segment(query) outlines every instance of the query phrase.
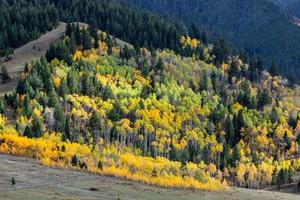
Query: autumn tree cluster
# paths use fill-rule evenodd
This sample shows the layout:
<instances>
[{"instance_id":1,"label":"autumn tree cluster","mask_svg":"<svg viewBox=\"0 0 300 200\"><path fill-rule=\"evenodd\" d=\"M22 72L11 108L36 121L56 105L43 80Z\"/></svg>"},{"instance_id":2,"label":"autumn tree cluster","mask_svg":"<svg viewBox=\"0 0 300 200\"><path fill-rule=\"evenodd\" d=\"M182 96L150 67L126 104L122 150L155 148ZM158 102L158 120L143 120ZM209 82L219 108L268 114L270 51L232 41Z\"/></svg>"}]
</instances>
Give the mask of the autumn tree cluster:
<instances>
[{"instance_id":1,"label":"autumn tree cluster","mask_svg":"<svg viewBox=\"0 0 300 200\"><path fill-rule=\"evenodd\" d=\"M86 153L74 152L69 154L67 165L91 170L98 165L105 173L123 177L128 173L131 179L164 186L173 186L156 178L161 177L177 180L182 187L205 188L198 185L214 179L220 183L224 181L232 185L257 188L274 184L284 184L290 182L293 174L300 169L299 154L300 131L299 110L297 103L298 89L289 87L288 81L278 76L273 76L263 69L263 63L258 59L252 58L248 60L238 55L232 54L224 41L220 40L213 46L184 34L177 42L180 47L181 56L168 49L151 51L146 48L137 48L118 40L104 32L99 31L92 26L81 29L75 24L68 24L65 38L51 46L45 57L25 66L25 71L14 93L6 97L7 104L14 108L17 121L16 130L20 136L13 136L13 145L2 139L2 151L16 154L33 156L29 153L18 153L18 147L14 147L14 141L19 139L34 142L39 141L43 142L47 132L56 132L58 143L82 145L88 148ZM117 160L112 160L115 155L108 152L103 155L107 148L113 148L119 155ZM54 160L48 155L42 155L38 158L46 163ZM161 160L171 167L163 168L155 165ZM89 160L89 156L96 156L98 159ZM193 178L188 182L184 183L186 178ZM66 147L56 147L63 151ZM43 138L31 140L27 138ZM49 147L50 155L53 148Z\"/></svg>"}]
</instances>

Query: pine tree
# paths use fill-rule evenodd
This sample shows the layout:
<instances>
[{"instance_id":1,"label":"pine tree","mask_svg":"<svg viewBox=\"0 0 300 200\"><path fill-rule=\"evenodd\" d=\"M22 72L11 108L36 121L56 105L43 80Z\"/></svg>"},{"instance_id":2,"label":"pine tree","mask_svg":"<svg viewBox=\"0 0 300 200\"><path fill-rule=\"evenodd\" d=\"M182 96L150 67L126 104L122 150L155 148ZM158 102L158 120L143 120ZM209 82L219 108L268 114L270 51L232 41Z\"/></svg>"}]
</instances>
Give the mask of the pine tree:
<instances>
[{"instance_id":1,"label":"pine tree","mask_svg":"<svg viewBox=\"0 0 300 200\"><path fill-rule=\"evenodd\" d=\"M262 89L264 90L259 90L257 96L258 102L257 100L257 105L258 109L262 109L268 104L272 102L272 99L270 94L268 90L266 89Z\"/></svg>"},{"instance_id":2,"label":"pine tree","mask_svg":"<svg viewBox=\"0 0 300 200\"><path fill-rule=\"evenodd\" d=\"M11 81L11 77L9 75L7 70L5 66L0 66L1 69L0 78L2 81L2 83L5 83Z\"/></svg>"},{"instance_id":3,"label":"pine tree","mask_svg":"<svg viewBox=\"0 0 300 200\"><path fill-rule=\"evenodd\" d=\"M272 63L271 67L269 71L272 76L278 76L279 74L279 67L275 61L272 61Z\"/></svg>"},{"instance_id":4,"label":"pine tree","mask_svg":"<svg viewBox=\"0 0 300 200\"><path fill-rule=\"evenodd\" d=\"M65 129L62 140L64 141L68 140L66 139L71 140L71 134L70 123L70 119L68 116L66 119L65 125Z\"/></svg>"},{"instance_id":5,"label":"pine tree","mask_svg":"<svg viewBox=\"0 0 300 200\"><path fill-rule=\"evenodd\" d=\"M54 108L54 116L56 123L56 131L61 133L65 133L64 132L66 128L66 123L65 125L66 120L64 111L61 105L57 103Z\"/></svg>"},{"instance_id":6,"label":"pine tree","mask_svg":"<svg viewBox=\"0 0 300 200\"><path fill-rule=\"evenodd\" d=\"M31 128L33 133L33 137L38 138L42 136L43 135L43 131L40 121L38 119L34 119L32 124L32 128Z\"/></svg>"},{"instance_id":7,"label":"pine tree","mask_svg":"<svg viewBox=\"0 0 300 200\"><path fill-rule=\"evenodd\" d=\"M73 33L72 34L67 44L68 48L68 49L72 55L73 54L74 54L77 48L76 43L75 37Z\"/></svg>"},{"instance_id":8,"label":"pine tree","mask_svg":"<svg viewBox=\"0 0 300 200\"><path fill-rule=\"evenodd\" d=\"M3 114L5 110L5 107L4 102L1 98L0 101L0 114Z\"/></svg>"},{"instance_id":9,"label":"pine tree","mask_svg":"<svg viewBox=\"0 0 300 200\"><path fill-rule=\"evenodd\" d=\"M65 97L66 94L68 94L68 87L67 82L64 78L61 82L60 86L59 87L59 92L58 92L61 97Z\"/></svg>"},{"instance_id":10,"label":"pine tree","mask_svg":"<svg viewBox=\"0 0 300 200\"><path fill-rule=\"evenodd\" d=\"M73 32L72 25L68 22L66 25L66 31L65 32L67 36L71 37L71 36Z\"/></svg>"},{"instance_id":11,"label":"pine tree","mask_svg":"<svg viewBox=\"0 0 300 200\"><path fill-rule=\"evenodd\" d=\"M92 44L92 38L90 32L88 30L84 29L82 32L82 45L84 50L86 50L91 49L93 45Z\"/></svg>"},{"instance_id":12,"label":"pine tree","mask_svg":"<svg viewBox=\"0 0 300 200\"><path fill-rule=\"evenodd\" d=\"M24 103L24 111L26 116L29 117L31 116L32 112L32 108L30 102L30 98L28 94L25 96Z\"/></svg>"},{"instance_id":13,"label":"pine tree","mask_svg":"<svg viewBox=\"0 0 300 200\"><path fill-rule=\"evenodd\" d=\"M51 107L55 107L58 103L59 102L57 94L55 91L56 90L52 90L49 95L49 100L48 105Z\"/></svg>"},{"instance_id":14,"label":"pine tree","mask_svg":"<svg viewBox=\"0 0 300 200\"><path fill-rule=\"evenodd\" d=\"M142 71L143 76L147 77L149 75L150 71L150 66L146 60L142 66L141 73Z\"/></svg>"},{"instance_id":15,"label":"pine tree","mask_svg":"<svg viewBox=\"0 0 300 200\"><path fill-rule=\"evenodd\" d=\"M27 125L23 134L23 136L30 138L33 138L34 135L32 130L30 126L28 125Z\"/></svg>"},{"instance_id":16,"label":"pine tree","mask_svg":"<svg viewBox=\"0 0 300 200\"><path fill-rule=\"evenodd\" d=\"M214 45L213 52L213 53L216 57L216 59L215 61L217 65L219 65L226 61L231 52L231 49L228 43L223 39L219 39L219 41L218 39Z\"/></svg>"},{"instance_id":17,"label":"pine tree","mask_svg":"<svg viewBox=\"0 0 300 200\"><path fill-rule=\"evenodd\" d=\"M75 37L77 45L78 46L82 44L81 41L82 43L81 37L79 24L77 22L75 28L75 34L74 32L75 36Z\"/></svg>"},{"instance_id":18,"label":"pine tree","mask_svg":"<svg viewBox=\"0 0 300 200\"><path fill-rule=\"evenodd\" d=\"M226 140L227 144L231 144L230 145L234 144L235 140L235 130L233 122L231 116L227 116L225 122L224 127L226 135Z\"/></svg>"},{"instance_id":19,"label":"pine tree","mask_svg":"<svg viewBox=\"0 0 300 200\"><path fill-rule=\"evenodd\" d=\"M46 56L47 61L50 62L56 57L56 49L54 44L52 43L51 43L47 51L45 56Z\"/></svg>"},{"instance_id":20,"label":"pine tree","mask_svg":"<svg viewBox=\"0 0 300 200\"><path fill-rule=\"evenodd\" d=\"M163 70L164 68L164 64L161 57L160 57L157 62L156 66L156 70Z\"/></svg>"},{"instance_id":21,"label":"pine tree","mask_svg":"<svg viewBox=\"0 0 300 200\"><path fill-rule=\"evenodd\" d=\"M67 76L67 83L69 91L71 94L76 93L79 91L78 84L79 80L78 80L76 72L75 72L72 70L70 70Z\"/></svg>"}]
</instances>

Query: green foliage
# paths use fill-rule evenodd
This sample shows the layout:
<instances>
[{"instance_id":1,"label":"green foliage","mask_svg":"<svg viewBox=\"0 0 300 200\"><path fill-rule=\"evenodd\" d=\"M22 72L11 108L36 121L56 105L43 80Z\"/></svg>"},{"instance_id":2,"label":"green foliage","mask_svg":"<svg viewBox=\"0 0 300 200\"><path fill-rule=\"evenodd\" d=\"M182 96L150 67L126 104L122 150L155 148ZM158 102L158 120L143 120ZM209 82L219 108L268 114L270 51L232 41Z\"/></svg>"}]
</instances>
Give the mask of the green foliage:
<instances>
[{"instance_id":1,"label":"green foliage","mask_svg":"<svg viewBox=\"0 0 300 200\"><path fill-rule=\"evenodd\" d=\"M265 0L263 1L251 0L244 1L236 0L217 0L213 1L203 0L156 0L155 2L146 0L118 0L132 6L149 10L163 16L167 16L179 20L189 27L195 22L201 27L209 31L212 36L220 36L232 43L236 49L245 49L251 55L255 54L263 56L270 65L274 57L281 67L281 73L287 76L289 74L295 74L299 75L300 72L298 67L300 62L300 29L292 23L293 19L287 13L291 13L291 15L300 17L299 1L280 1L286 5L283 10L278 8L276 5ZM220 62L219 58L223 59L227 57L222 48L220 52L217 47L217 63ZM219 41L215 45L220 46Z\"/></svg>"},{"instance_id":2,"label":"green foliage","mask_svg":"<svg viewBox=\"0 0 300 200\"><path fill-rule=\"evenodd\" d=\"M12 53L12 49L20 46L32 40L37 38L40 34L50 30L57 24L58 20L58 12L56 8L48 1L22 0L12 2L10 1L1 1L0 7L1 11L0 16L0 57L8 55Z\"/></svg>"},{"instance_id":3,"label":"green foliage","mask_svg":"<svg viewBox=\"0 0 300 200\"><path fill-rule=\"evenodd\" d=\"M72 61L69 50L68 50L67 46L62 42L60 41L56 43L58 44L51 44L48 51L46 53L46 57L49 62L53 60L55 58L59 59L57 60L62 60L66 62L67 64L71 65ZM89 44L84 44L87 45Z\"/></svg>"},{"instance_id":4,"label":"green foliage","mask_svg":"<svg viewBox=\"0 0 300 200\"><path fill-rule=\"evenodd\" d=\"M5 110L5 105L3 100L1 98L0 101L0 113L3 114Z\"/></svg>"},{"instance_id":5,"label":"green foliage","mask_svg":"<svg viewBox=\"0 0 300 200\"><path fill-rule=\"evenodd\" d=\"M208 50L206 61L202 61L196 50L186 57L169 50L158 50L150 52L145 48L140 48L131 57L129 48L119 46L112 36L109 42L105 33L89 29L90 34L99 38L99 48L82 50L82 43L77 47L74 54L68 53L72 60L71 66L63 60L54 59L48 64L44 57L32 63L20 80L11 105L15 108L18 128L28 137L42 137L44 132L57 132L63 141L70 141L88 145L96 152L107 145L114 145L118 148L154 157L163 157L180 162L188 167L189 165L206 166L211 176L218 177L222 176L232 183L238 180L240 186L258 187L269 184L272 178L277 179L281 182L287 182L287 172L279 172L271 165L284 165L282 162L294 155L298 147L296 143L299 138L299 111L294 96L298 96L298 90L289 88L287 83L279 76L273 76L261 71L264 67L259 59L252 60L253 69L238 56L225 56L217 66L213 64L213 49ZM71 165L87 170L87 162L79 156L73 156ZM186 44L200 44L196 41L187 36L182 38ZM68 30L73 36L77 31L77 25L70 24ZM61 42L66 46L69 36L65 36ZM256 174L247 176L244 168ZM204 173L195 172L200 180ZM201 45L204 51L210 45ZM80 39L83 33L79 30ZM101 163L97 166L101 170Z\"/></svg>"},{"instance_id":6,"label":"green foliage","mask_svg":"<svg viewBox=\"0 0 300 200\"><path fill-rule=\"evenodd\" d=\"M24 130L23 136L30 138L33 138L34 136L34 135L30 126L26 126L25 131Z\"/></svg>"},{"instance_id":7,"label":"green foliage","mask_svg":"<svg viewBox=\"0 0 300 200\"><path fill-rule=\"evenodd\" d=\"M280 185L287 184L291 182L292 180L291 171L287 169L281 169L278 174L277 179L277 184Z\"/></svg>"},{"instance_id":8,"label":"green foliage","mask_svg":"<svg viewBox=\"0 0 300 200\"><path fill-rule=\"evenodd\" d=\"M5 66L0 65L1 72L0 73L0 78L2 81L2 83L5 83L11 81L11 79Z\"/></svg>"}]
</instances>

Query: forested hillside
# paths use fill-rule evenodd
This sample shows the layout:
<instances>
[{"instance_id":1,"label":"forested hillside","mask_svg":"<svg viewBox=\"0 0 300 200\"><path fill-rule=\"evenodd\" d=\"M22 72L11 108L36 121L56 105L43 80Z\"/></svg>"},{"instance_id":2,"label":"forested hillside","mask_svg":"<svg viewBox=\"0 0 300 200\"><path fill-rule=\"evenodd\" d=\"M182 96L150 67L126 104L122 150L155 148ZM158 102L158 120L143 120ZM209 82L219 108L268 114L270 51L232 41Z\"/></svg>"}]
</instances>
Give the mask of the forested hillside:
<instances>
[{"instance_id":1,"label":"forested hillside","mask_svg":"<svg viewBox=\"0 0 300 200\"><path fill-rule=\"evenodd\" d=\"M65 167L121 177L128 179L166 187L194 188L208 190L223 190L227 188L227 184L253 188L258 188L276 184L280 185L292 182L292 175L300 169L299 148L300 137L299 104L299 90L288 85L287 81L278 76L267 73L258 59L247 63L240 56L226 52L227 47L220 40L214 47L183 34L176 44L183 57L169 50L149 50L145 48L120 47L113 38L91 26L87 29L81 29L75 24L67 24L66 37L49 48L46 57L25 66L25 70L14 93L6 96L5 101L0 104L3 111L7 105L15 109L16 126L8 125L4 116L0 116L0 152L36 158L46 165L60 167Z\"/></svg>"},{"instance_id":2,"label":"forested hillside","mask_svg":"<svg viewBox=\"0 0 300 200\"><path fill-rule=\"evenodd\" d=\"M299 18L300 16L300 1L296 0L268 0L270 1L275 3L275 4L280 6L283 10L289 14Z\"/></svg>"},{"instance_id":3,"label":"forested hillside","mask_svg":"<svg viewBox=\"0 0 300 200\"><path fill-rule=\"evenodd\" d=\"M36 0L34 5L37 6L36 10L43 13L38 6L43 4L48 5L56 20L68 22L69 21L79 21L87 23L94 27L105 31L112 35L132 44L137 48L143 46L147 48L151 51L158 48L163 49L168 48L182 55L185 55L178 44L181 35L183 35L187 33L193 37L201 40L205 45L209 40L209 35L206 30L195 24L188 28L174 20L164 18L146 11L129 8L115 1L101 0L74 0L68 1L46 0ZM232 50L230 45L224 39L214 40L215 49L224 46L222 54L229 54ZM12 41L16 44L12 46L5 46L2 50L5 54L10 53L13 47L16 47L22 44L24 39L21 35L20 37L15 37ZM40 27L33 30L44 31L52 27L47 22L49 17L45 15L44 18L40 17L36 17L40 20L46 19L46 23L39 22ZM23 0L21 5L23 9L31 9L32 5L31 0ZM243 60L250 60L257 59L256 55L250 57L243 53ZM30 18L22 18L22 23L31 24ZM10 31L10 27L3 26L4 36L6 32ZM35 38L39 34L36 34L31 37L26 39L26 41ZM18 11L14 12L12 10L9 12L12 16L16 13L18 16ZM223 64L217 59L215 64L219 65ZM7 1L4 5L17 6L14 4L8 4ZM14 25L21 26L18 21L14 23ZM23 35L22 26L19 30ZM17 32L13 32L15 33L9 36L12 37ZM25 31L25 36L29 34ZM73 37L79 37L74 35Z\"/></svg>"},{"instance_id":4,"label":"forested hillside","mask_svg":"<svg viewBox=\"0 0 300 200\"><path fill-rule=\"evenodd\" d=\"M284 12L277 6L271 2L263 0L249 0L245 1L235 0L217 0L213 1L199 0L158 0L154 1L144 0L122 0L129 4L150 10L160 14L172 16L190 26L194 22L206 29L213 35L223 37L233 43L236 48L244 49L248 52L257 54L263 56L269 65L274 60L280 63L282 73L287 76L293 74L300 75L300 71L299 67L300 61L300 29L292 23L292 18ZM296 4L292 8L297 9Z\"/></svg>"},{"instance_id":5,"label":"forested hillside","mask_svg":"<svg viewBox=\"0 0 300 200\"><path fill-rule=\"evenodd\" d=\"M46 1L26 0L2 0L0 3L0 57L7 55L12 53L13 49L30 41L38 37L40 34L53 29L53 27L57 24L58 20L58 13L55 7Z\"/></svg>"},{"instance_id":6,"label":"forested hillside","mask_svg":"<svg viewBox=\"0 0 300 200\"><path fill-rule=\"evenodd\" d=\"M177 42L184 31L184 26L168 21L148 12L139 11L122 6L114 1L106 0L74 0L68 1L46 0L24 0L18 1L10 0L0 1L0 7L2 11L0 17L1 22L0 41L0 57L11 53L13 49L33 39L37 38L39 34L52 29L58 20L65 21L79 21L88 23L104 30L119 38L131 43L136 46L145 46L150 48L162 48L167 47L174 50L178 50Z\"/></svg>"}]
</instances>

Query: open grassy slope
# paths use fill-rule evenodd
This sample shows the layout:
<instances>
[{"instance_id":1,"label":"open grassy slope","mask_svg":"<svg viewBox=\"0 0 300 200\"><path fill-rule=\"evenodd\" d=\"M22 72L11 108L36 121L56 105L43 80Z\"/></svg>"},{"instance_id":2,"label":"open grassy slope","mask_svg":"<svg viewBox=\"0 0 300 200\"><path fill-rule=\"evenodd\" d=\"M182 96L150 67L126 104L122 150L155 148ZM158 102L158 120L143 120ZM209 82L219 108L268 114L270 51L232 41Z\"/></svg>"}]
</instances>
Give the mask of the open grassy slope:
<instances>
[{"instance_id":1,"label":"open grassy slope","mask_svg":"<svg viewBox=\"0 0 300 200\"><path fill-rule=\"evenodd\" d=\"M266 199L271 200L298 200L300 196L296 194L289 194L276 192L266 191L250 190L237 188L233 188L227 192L209 192L185 190L167 189L155 187L133 182L122 180L115 178L64 170L50 168L39 165L33 160L12 156L0 155L0 200L17 199L27 200L50 199L88 200L95 199L118 199L123 200L136 199L157 200L161 199L168 200L214 200L218 199L227 200L227 199L234 200L242 199L247 200L262 200ZM10 181L13 176L16 180L16 185L12 186Z\"/></svg>"},{"instance_id":2,"label":"open grassy slope","mask_svg":"<svg viewBox=\"0 0 300 200\"><path fill-rule=\"evenodd\" d=\"M0 84L0 96L12 90L16 87L19 76L19 74L23 71L25 62L29 63L32 59L33 60L40 58L40 56L44 55L48 48L51 43L55 42L61 37L65 30L66 24L64 23L59 23L59 25L53 30L43 35L39 38L26 44L23 46L15 50L8 60L8 61L2 63L6 66L9 73L13 80L11 82L4 84ZM5 61L4 57L0 60Z\"/></svg>"}]
</instances>

